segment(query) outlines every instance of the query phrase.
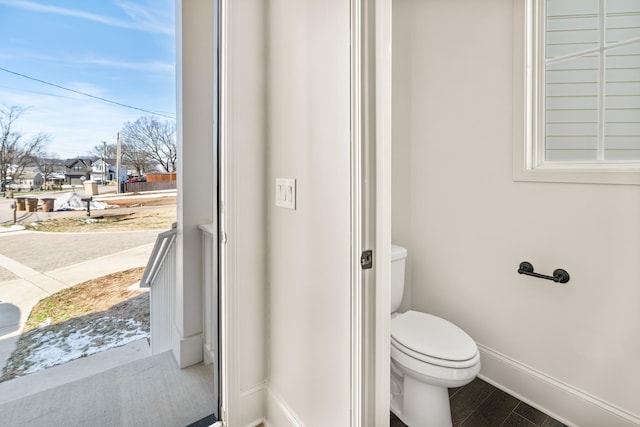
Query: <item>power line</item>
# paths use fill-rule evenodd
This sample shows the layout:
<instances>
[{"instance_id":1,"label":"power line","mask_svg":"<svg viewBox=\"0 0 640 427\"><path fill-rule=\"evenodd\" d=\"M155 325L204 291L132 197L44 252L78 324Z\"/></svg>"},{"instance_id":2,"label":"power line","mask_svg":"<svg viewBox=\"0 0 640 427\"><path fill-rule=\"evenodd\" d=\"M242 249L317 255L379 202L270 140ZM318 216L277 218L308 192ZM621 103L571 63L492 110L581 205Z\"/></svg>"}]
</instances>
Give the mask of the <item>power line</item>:
<instances>
[{"instance_id":1,"label":"power line","mask_svg":"<svg viewBox=\"0 0 640 427\"><path fill-rule=\"evenodd\" d=\"M156 112L133 106L104 98L93 95L83 92L72 89L36 78L0 67L0 71L2 71L25 78L31 80L47 85L95 99L104 102L116 105L123 107L140 111L164 117L170 119L175 120L175 117Z\"/></svg>"},{"instance_id":2,"label":"power line","mask_svg":"<svg viewBox=\"0 0 640 427\"><path fill-rule=\"evenodd\" d=\"M47 96L64 99L76 99L70 96L64 96L64 95L45 92L33 90L23 89L19 88L0 85L0 88L8 89L14 91L18 91L37 94Z\"/></svg>"}]
</instances>

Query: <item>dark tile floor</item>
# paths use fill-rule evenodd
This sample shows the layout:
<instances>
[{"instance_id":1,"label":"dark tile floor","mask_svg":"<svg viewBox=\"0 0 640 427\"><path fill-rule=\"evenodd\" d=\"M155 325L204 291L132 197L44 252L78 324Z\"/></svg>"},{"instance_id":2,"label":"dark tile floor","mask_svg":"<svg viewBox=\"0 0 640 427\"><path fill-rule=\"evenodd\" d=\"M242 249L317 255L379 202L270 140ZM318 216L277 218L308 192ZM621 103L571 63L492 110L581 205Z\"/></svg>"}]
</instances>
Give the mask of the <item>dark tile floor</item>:
<instances>
[{"instance_id":1,"label":"dark tile floor","mask_svg":"<svg viewBox=\"0 0 640 427\"><path fill-rule=\"evenodd\" d=\"M480 379L476 379L463 387L449 390L453 427L561 427L565 425L510 395ZM405 424L391 413L390 427L405 427ZM439 427L437 426L411 426L415 427Z\"/></svg>"}]
</instances>

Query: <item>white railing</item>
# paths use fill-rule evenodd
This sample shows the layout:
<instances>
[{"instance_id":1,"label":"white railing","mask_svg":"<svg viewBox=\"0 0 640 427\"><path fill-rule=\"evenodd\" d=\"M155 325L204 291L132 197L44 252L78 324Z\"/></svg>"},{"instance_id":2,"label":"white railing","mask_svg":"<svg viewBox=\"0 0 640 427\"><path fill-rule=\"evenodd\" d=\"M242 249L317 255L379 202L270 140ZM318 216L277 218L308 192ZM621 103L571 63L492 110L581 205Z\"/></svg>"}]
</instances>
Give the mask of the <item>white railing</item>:
<instances>
[{"instance_id":1,"label":"white railing","mask_svg":"<svg viewBox=\"0 0 640 427\"><path fill-rule=\"evenodd\" d=\"M155 354L166 351L171 349L173 328L175 314L176 280L176 251L174 242L176 238L176 228L174 223L172 229L159 234L142 278L140 287L150 287L150 305L151 353ZM215 229L212 223L198 226L202 233L202 264L203 336L203 350L205 363L213 363L217 365L218 341L218 284L215 239Z\"/></svg>"},{"instance_id":2,"label":"white railing","mask_svg":"<svg viewBox=\"0 0 640 427\"><path fill-rule=\"evenodd\" d=\"M174 322L175 311L176 251L174 243L176 238L176 224L174 223L171 229L159 234L142 277L140 287L150 287L150 327L151 335L150 340L151 354L157 354L171 349L172 333L172 326Z\"/></svg>"},{"instance_id":3,"label":"white railing","mask_svg":"<svg viewBox=\"0 0 640 427\"><path fill-rule=\"evenodd\" d=\"M199 225L202 235L202 257L203 301L203 335L204 355L205 363L213 363L217 365L218 337L218 297L217 263L215 250L215 229L213 224Z\"/></svg>"}]
</instances>

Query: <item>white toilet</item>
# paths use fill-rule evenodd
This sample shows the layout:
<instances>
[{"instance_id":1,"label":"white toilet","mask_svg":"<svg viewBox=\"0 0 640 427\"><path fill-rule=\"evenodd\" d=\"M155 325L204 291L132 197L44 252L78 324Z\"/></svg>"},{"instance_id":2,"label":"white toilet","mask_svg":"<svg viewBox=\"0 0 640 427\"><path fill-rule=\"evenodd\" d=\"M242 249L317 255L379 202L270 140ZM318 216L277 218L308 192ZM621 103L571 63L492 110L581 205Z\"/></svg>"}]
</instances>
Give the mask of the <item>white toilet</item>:
<instances>
[{"instance_id":1,"label":"white toilet","mask_svg":"<svg viewBox=\"0 0 640 427\"><path fill-rule=\"evenodd\" d=\"M399 307L403 296L407 249L392 244L391 254L391 409L394 414L410 427L447 427L452 425L448 392L448 388L459 387L471 382L480 371L480 356L475 342L461 329L447 320L428 314L415 311L408 311L404 313L395 313Z\"/></svg>"}]
</instances>

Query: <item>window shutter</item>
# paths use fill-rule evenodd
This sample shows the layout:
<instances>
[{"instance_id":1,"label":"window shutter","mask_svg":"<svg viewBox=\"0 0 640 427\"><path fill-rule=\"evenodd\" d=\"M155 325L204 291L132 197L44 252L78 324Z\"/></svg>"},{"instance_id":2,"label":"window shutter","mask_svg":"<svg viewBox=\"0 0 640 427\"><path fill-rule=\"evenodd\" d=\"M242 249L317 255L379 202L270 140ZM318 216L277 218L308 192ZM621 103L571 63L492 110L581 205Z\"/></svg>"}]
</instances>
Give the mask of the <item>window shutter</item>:
<instances>
[{"instance_id":1,"label":"window shutter","mask_svg":"<svg viewBox=\"0 0 640 427\"><path fill-rule=\"evenodd\" d=\"M640 161L640 0L545 0L544 85L545 142L544 153L546 162L619 162Z\"/></svg>"}]
</instances>

